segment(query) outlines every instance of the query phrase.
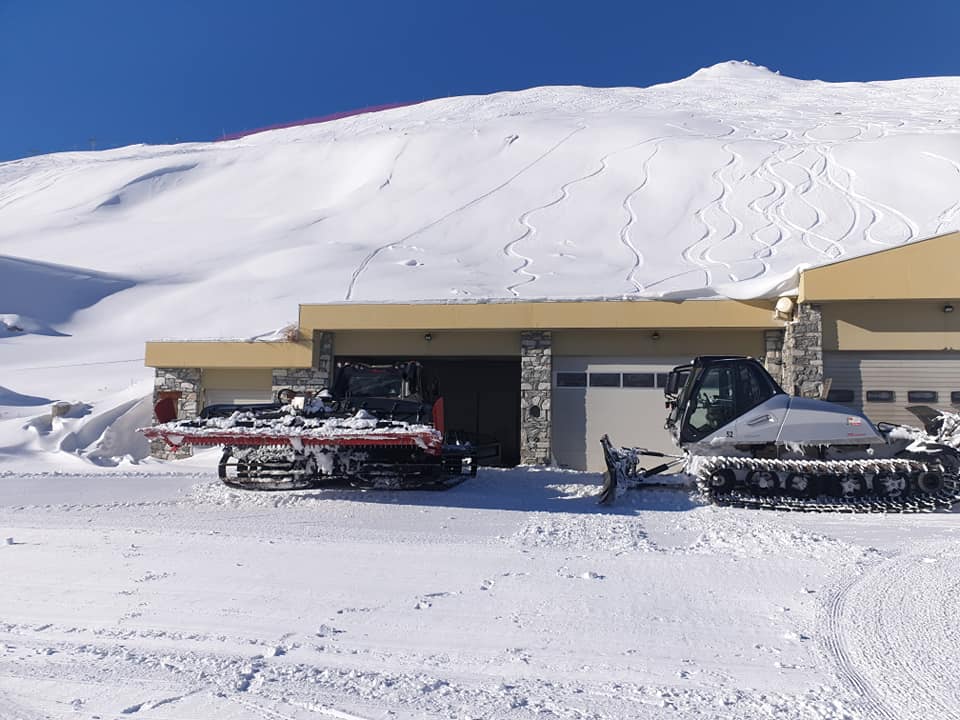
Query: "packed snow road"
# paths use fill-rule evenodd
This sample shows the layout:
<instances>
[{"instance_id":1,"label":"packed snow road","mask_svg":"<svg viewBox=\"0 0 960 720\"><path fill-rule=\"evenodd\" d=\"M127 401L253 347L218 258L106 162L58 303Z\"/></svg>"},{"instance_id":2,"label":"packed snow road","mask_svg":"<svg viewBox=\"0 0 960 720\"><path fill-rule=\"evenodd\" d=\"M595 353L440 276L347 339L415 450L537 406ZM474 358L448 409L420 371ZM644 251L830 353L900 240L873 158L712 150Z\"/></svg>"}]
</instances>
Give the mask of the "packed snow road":
<instances>
[{"instance_id":1,"label":"packed snow road","mask_svg":"<svg viewBox=\"0 0 960 720\"><path fill-rule=\"evenodd\" d=\"M960 660L957 629L960 541L957 515L893 516L793 516L702 506L681 491L632 492L614 509L596 506L597 475L522 470L486 472L449 492L367 493L344 491L276 493L231 492L210 476L142 475L83 477L0 475L0 719L14 718L378 718L917 718L958 716L958 694L950 671Z\"/></svg>"},{"instance_id":2,"label":"packed snow road","mask_svg":"<svg viewBox=\"0 0 960 720\"><path fill-rule=\"evenodd\" d=\"M863 707L871 717L896 719L960 718L960 690L955 681L955 670L960 664L960 635L956 623L960 606L960 573L956 564L960 556L960 543L954 542L925 544L865 569L837 587L824 611L824 645L846 683L860 693Z\"/></svg>"}]
</instances>

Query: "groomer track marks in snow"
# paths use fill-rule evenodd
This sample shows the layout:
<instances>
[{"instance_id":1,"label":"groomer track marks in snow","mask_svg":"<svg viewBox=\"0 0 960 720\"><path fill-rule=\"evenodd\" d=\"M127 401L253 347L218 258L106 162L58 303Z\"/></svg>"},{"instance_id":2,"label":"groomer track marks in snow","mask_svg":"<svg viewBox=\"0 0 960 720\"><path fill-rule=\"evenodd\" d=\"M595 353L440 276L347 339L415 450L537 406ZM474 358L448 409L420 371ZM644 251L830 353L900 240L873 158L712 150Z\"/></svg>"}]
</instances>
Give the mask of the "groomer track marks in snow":
<instances>
[{"instance_id":1,"label":"groomer track marks in snow","mask_svg":"<svg viewBox=\"0 0 960 720\"><path fill-rule=\"evenodd\" d=\"M960 541L947 542L913 549L909 552L865 567L836 588L827 605L822 623L825 631L821 644L826 655L833 661L841 678L860 698L866 718L882 720L955 720L960 717L960 689L955 681L955 668L960 666L960 633L955 620L960 614Z\"/></svg>"}]
</instances>

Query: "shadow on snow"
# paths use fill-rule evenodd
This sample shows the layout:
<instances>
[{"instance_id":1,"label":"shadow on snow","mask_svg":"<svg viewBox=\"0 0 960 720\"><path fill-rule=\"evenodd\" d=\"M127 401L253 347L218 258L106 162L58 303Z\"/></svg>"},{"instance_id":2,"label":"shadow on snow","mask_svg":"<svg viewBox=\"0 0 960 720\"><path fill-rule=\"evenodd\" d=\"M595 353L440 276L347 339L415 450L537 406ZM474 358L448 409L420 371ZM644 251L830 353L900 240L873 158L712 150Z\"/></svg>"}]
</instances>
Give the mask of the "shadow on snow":
<instances>
[{"instance_id":1,"label":"shadow on snow","mask_svg":"<svg viewBox=\"0 0 960 720\"><path fill-rule=\"evenodd\" d=\"M547 512L581 514L632 515L644 510L669 511L687 511L701 505L686 489L655 488L623 492L613 506L600 506L597 501L603 482L601 474L528 467L510 469L482 468L477 476L447 490L412 490L400 491L345 489L337 488L271 492L277 505L298 504L303 502L333 500L369 503L472 509L483 509L525 512ZM259 491L234 490L241 496L250 493L262 496Z\"/></svg>"}]
</instances>

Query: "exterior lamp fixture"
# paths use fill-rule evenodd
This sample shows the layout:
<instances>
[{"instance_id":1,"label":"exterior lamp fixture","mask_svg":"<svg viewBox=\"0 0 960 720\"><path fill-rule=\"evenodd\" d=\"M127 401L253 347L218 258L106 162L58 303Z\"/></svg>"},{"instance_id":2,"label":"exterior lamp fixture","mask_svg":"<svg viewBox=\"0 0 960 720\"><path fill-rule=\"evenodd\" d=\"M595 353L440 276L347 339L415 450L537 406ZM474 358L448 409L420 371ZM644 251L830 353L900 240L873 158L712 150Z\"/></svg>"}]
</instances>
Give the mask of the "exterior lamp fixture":
<instances>
[{"instance_id":1,"label":"exterior lamp fixture","mask_svg":"<svg viewBox=\"0 0 960 720\"><path fill-rule=\"evenodd\" d=\"M792 319L793 314L795 307L795 303L793 299L786 296L781 296L776 303L774 313L774 317L779 320L788 321Z\"/></svg>"},{"instance_id":2,"label":"exterior lamp fixture","mask_svg":"<svg viewBox=\"0 0 960 720\"><path fill-rule=\"evenodd\" d=\"M432 341L432 333L428 332L424 334L424 339L427 343L428 342Z\"/></svg>"},{"instance_id":3,"label":"exterior lamp fixture","mask_svg":"<svg viewBox=\"0 0 960 720\"><path fill-rule=\"evenodd\" d=\"M650 336L651 340L655 341L659 340L661 336L660 335L659 331L655 331Z\"/></svg>"},{"instance_id":4,"label":"exterior lamp fixture","mask_svg":"<svg viewBox=\"0 0 960 720\"><path fill-rule=\"evenodd\" d=\"M951 304L945 304L942 309L944 313L952 313L955 307Z\"/></svg>"}]
</instances>

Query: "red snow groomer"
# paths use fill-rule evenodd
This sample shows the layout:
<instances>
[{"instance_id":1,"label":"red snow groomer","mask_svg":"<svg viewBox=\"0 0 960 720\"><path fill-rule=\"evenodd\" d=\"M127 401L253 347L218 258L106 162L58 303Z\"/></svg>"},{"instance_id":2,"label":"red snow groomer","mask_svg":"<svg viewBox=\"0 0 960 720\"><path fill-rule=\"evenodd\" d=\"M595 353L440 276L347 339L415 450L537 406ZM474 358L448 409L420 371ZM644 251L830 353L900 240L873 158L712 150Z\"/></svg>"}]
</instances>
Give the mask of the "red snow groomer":
<instances>
[{"instance_id":1,"label":"red snow groomer","mask_svg":"<svg viewBox=\"0 0 960 720\"><path fill-rule=\"evenodd\" d=\"M349 485L359 487L389 489L446 488L477 472L472 443L444 441L443 404L434 387L428 387L419 362L387 365L339 363L332 391L322 390L315 397L282 389L277 403L257 405L214 405L205 407L198 418L163 423L140 430L147 439L162 438L169 446L224 447L218 474L226 485L243 489L276 490Z\"/></svg>"}]
</instances>

